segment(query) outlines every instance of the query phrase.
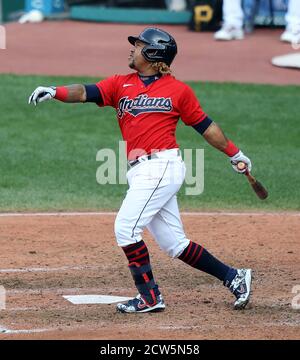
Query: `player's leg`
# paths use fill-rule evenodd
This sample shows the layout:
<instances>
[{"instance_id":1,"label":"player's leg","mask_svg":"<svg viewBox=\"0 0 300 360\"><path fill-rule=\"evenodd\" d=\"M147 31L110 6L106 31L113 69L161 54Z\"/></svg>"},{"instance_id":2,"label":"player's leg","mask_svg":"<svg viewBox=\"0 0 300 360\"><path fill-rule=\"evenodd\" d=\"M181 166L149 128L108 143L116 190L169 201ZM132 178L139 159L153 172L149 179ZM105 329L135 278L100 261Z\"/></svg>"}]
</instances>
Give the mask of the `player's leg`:
<instances>
[{"instance_id":1,"label":"player's leg","mask_svg":"<svg viewBox=\"0 0 300 360\"><path fill-rule=\"evenodd\" d=\"M124 247L138 242L142 240L142 233L145 227L151 222L153 218L164 206L179 190L183 182L185 174L185 167L182 162L172 163L164 159L153 160L139 164L136 168L131 169L128 173L128 177L129 188L118 213L115 222L115 233L117 240L119 246ZM176 180L172 179L175 172Z\"/></svg>"},{"instance_id":2,"label":"player's leg","mask_svg":"<svg viewBox=\"0 0 300 360\"><path fill-rule=\"evenodd\" d=\"M186 238L179 212L177 200L177 196L175 194L154 217L147 227L150 232L158 244L161 249L168 254L171 258L176 258L189 246L190 240Z\"/></svg>"},{"instance_id":3,"label":"player's leg","mask_svg":"<svg viewBox=\"0 0 300 360\"><path fill-rule=\"evenodd\" d=\"M170 256L181 260L191 266L212 275L225 283L230 283L236 274L236 270L228 266L220 261L212 255L204 248L200 245L186 238L180 217L176 196L173 196L158 213L147 227L161 248Z\"/></svg>"},{"instance_id":4,"label":"player's leg","mask_svg":"<svg viewBox=\"0 0 300 360\"><path fill-rule=\"evenodd\" d=\"M221 29L214 34L214 38L217 40L221 40L225 41L232 40L239 40L244 38L243 25L243 20L244 16L242 7L241 0L224 0L223 5L223 25Z\"/></svg>"},{"instance_id":5,"label":"player's leg","mask_svg":"<svg viewBox=\"0 0 300 360\"><path fill-rule=\"evenodd\" d=\"M147 227L161 248L170 256L178 259L195 268L205 272L217 278L222 281L224 286L228 287L236 297L235 308L238 309L243 308L247 305L250 296L251 280L251 269L235 269L225 264L211 254L204 248L200 245L187 239L185 235L180 216L176 196L173 196L155 216L151 222Z\"/></svg>"},{"instance_id":6,"label":"player's leg","mask_svg":"<svg viewBox=\"0 0 300 360\"><path fill-rule=\"evenodd\" d=\"M177 193L182 183L184 176L183 172L178 182L169 182L170 171L171 167L168 161L156 161L152 160L139 165L129 173L128 179L130 187L120 209L115 222L115 233L118 244L123 250L129 262L129 267L136 286L139 293L137 297L125 304L118 304L117 309L122 312L138 312L159 311L163 310L165 306L157 284L154 279L151 267L149 253L146 245L142 239L142 233L144 229L158 212L173 195Z\"/></svg>"},{"instance_id":7,"label":"player's leg","mask_svg":"<svg viewBox=\"0 0 300 360\"><path fill-rule=\"evenodd\" d=\"M295 44L295 45L300 44L300 10L299 1L297 0L289 0L288 5L288 9L285 17L286 23L286 28L284 32L280 37L281 41L289 42Z\"/></svg>"}]
</instances>

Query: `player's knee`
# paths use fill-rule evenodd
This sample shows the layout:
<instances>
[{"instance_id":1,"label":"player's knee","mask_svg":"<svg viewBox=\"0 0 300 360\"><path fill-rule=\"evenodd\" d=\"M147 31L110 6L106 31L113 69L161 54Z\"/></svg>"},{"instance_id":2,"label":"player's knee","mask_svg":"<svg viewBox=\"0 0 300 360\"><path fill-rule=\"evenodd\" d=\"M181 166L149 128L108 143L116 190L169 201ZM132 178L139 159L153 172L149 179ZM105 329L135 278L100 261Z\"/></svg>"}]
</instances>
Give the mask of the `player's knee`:
<instances>
[{"instance_id":1,"label":"player's knee","mask_svg":"<svg viewBox=\"0 0 300 360\"><path fill-rule=\"evenodd\" d=\"M184 250L189 243L189 240L184 241L186 242L177 243L172 245L167 248L163 249L169 257L173 258L177 258Z\"/></svg>"},{"instance_id":2,"label":"player's knee","mask_svg":"<svg viewBox=\"0 0 300 360\"><path fill-rule=\"evenodd\" d=\"M114 224L114 230L116 239L119 245L122 246L123 239L127 237L128 237L128 231L126 231L126 223L119 218L117 217Z\"/></svg>"},{"instance_id":3,"label":"player's knee","mask_svg":"<svg viewBox=\"0 0 300 360\"><path fill-rule=\"evenodd\" d=\"M141 239L137 236L136 236L133 230L133 226L126 218L118 217L118 215L115 221L114 228L115 235L118 245L124 247L136 242L140 240Z\"/></svg>"}]
</instances>

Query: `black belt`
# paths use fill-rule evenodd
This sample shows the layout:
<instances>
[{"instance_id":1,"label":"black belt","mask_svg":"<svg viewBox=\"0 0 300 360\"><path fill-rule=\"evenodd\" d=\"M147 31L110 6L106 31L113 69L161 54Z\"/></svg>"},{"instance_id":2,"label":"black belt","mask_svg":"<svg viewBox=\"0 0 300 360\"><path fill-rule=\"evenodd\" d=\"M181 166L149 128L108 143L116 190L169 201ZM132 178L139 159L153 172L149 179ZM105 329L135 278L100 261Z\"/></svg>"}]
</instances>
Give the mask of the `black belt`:
<instances>
[{"instance_id":1,"label":"black belt","mask_svg":"<svg viewBox=\"0 0 300 360\"><path fill-rule=\"evenodd\" d=\"M159 157L156 153L152 153L154 154L151 154L143 156L143 159L145 159L149 160L159 158ZM133 167L139 163L142 162L138 159L134 160L132 160L128 161L128 165L131 167ZM180 151L178 148L177 150L177 154L179 157L180 153Z\"/></svg>"},{"instance_id":2,"label":"black belt","mask_svg":"<svg viewBox=\"0 0 300 360\"><path fill-rule=\"evenodd\" d=\"M138 159L134 160L132 160L128 161L128 165L131 167L133 167L139 163L142 162ZM144 158L148 160L155 159L153 158L158 158L158 156L154 153L155 154L150 154L143 157Z\"/></svg>"}]
</instances>

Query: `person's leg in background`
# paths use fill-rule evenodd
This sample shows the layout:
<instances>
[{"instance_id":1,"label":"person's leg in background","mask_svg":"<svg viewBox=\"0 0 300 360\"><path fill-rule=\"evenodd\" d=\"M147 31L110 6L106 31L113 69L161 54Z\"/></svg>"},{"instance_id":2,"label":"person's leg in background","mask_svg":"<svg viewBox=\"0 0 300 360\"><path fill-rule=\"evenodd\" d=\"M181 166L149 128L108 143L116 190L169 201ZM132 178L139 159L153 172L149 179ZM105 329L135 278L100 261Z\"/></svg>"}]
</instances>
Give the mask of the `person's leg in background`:
<instances>
[{"instance_id":1,"label":"person's leg in background","mask_svg":"<svg viewBox=\"0 0 300 360\"><path fill-rule=\"evenodd\" d=\"M284 32L280 37L281 41L288 42L296 44L300 44L300 1L298 0L289 0L288 5L288 9L285 17L286 23L286 28Z\"/></svg>"},{"instance_id":2,"label":"person's leg in background","mask_svg":"<svg viewBox=\"0 0 300 360\"><path fill-rule=\"evenodd\" d=\"M243 24L244 16L242 6L242 0L223 0L223 24L221 29L214 34L214 38L217 40L229 41L230 40L240 40L244 38Z\"/></svg>"},{"instance_id":3,"label":"person's leg in background","mask_svg":"<svg viewBox=\"0 0 300 360\"><path fill-rule=\"evenodd\" d=\"M173 11L179 12L182 11L186 10L187 5L186 0L165 0L166 6L168 10Z\"/></svg>"}]
</instances>

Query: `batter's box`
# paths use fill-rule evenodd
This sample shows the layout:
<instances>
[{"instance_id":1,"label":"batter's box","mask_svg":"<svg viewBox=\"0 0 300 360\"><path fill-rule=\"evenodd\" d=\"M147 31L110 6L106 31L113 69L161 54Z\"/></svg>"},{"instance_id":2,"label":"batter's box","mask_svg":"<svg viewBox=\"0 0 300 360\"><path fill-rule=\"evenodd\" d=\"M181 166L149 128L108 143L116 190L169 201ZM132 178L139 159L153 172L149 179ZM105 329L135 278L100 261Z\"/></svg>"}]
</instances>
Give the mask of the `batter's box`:
<instances>
[{"instance_id":1,"label":"batter's box","mask_svg":"<svg viewBox=\"0 0 300 360\"><path fill-rule=\"evenodd\" d=\"M123 297L117 296L97 295L68 295L62 297L69 301L73 304L110 304L127 301L133 298L134 297Z\"/></svg>"}]
</instances>

